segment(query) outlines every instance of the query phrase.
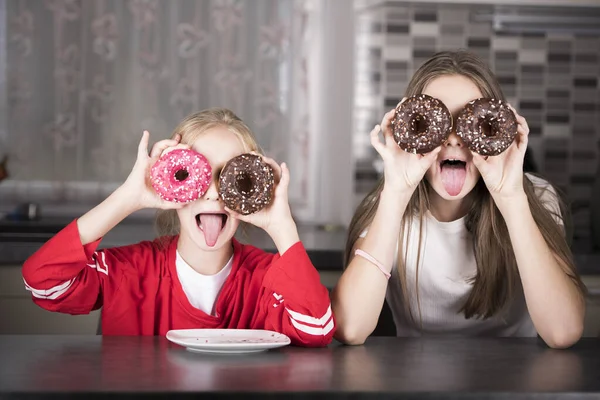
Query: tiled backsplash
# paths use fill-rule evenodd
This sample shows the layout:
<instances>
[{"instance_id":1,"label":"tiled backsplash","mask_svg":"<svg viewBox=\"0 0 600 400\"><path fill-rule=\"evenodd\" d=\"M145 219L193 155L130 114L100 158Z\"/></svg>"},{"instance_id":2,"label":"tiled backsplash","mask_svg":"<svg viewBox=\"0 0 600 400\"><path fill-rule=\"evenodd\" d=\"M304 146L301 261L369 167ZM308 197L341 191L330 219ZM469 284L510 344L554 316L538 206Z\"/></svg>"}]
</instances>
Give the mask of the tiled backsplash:
<instances>
[{"instance_id":1,"label":"tiled backsplash","mask_svg":"<svg viewBox=\"0 0 600 400\"><path fill-rule=\"evenodd\" d=\"M564 191L572 205L576 240L587 242L590 236L590 211L592 187L597 176L598 142L600 135L600 38L598 34L583 35L566 32L507 33L494 31L492 21L478 22L478 14L494 12L494 5L425 4L392 1L371 3L357 9L357 53L355 116L356 197L361 198L372 186L377 177L378 157L369 144L368 133L386 111L394 107L402 97L412 73L436 51L464 48L471 50L487 61L495 72L509 101L527 120L531 130L529 150L540 173ZM544 8L544 12L560 15L560 10ZM591 8L588 13L599 15L600 8Z\"/></svg>"}]
</instances>

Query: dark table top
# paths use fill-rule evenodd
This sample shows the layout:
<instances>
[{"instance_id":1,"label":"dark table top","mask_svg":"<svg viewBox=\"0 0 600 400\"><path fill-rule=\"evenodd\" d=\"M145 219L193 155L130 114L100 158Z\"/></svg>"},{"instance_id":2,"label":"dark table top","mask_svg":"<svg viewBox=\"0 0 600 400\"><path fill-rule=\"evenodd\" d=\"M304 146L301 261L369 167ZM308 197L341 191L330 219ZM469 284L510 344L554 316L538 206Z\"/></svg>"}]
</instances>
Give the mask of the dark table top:
<instances>
[{"instance_id":1,"label":"dark table top","mask_svg":"<svg viewBox=\"0 0 600 400\"><path fill-rule=\"evenodd\" d=\"M363 346L345 346L335 344L323 349L306 349L290 347L247 355L212 355L192 353L159 337L41 336L0 336L0 398L73 397L92 393L94 398L112 395L130 396L166 394L170 398L180 397L199 398L242 395L259 398L289 397L352 398L368 397L437 398L500 398L504 399L577 397L600 398L600 340L585 338L569 350L550 350L539 339L503 338L414 338L372 337Z\"/></svg>"}]
</instances>

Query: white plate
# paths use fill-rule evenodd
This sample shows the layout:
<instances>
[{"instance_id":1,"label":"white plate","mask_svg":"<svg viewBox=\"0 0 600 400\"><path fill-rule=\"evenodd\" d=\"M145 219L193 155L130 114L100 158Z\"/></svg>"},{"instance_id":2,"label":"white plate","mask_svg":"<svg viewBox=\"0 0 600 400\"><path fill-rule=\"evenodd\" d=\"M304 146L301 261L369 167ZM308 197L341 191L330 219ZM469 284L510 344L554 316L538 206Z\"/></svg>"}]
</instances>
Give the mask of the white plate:
<instances>
[{"instance_id":1,"label":"white plate","mask_svg":"<svg viewBox=\"0 0 600 400\"><path fill-rule=\"evenodd\" d=\"M188 351L207 353L254 353L285 346L290 344L290 339L286 335L272 331L265 330L227 329L187 329L185 330L171 330L167 332L166 336L168 340L181 346L186 347Z\"/></svg>"}]
</instances>

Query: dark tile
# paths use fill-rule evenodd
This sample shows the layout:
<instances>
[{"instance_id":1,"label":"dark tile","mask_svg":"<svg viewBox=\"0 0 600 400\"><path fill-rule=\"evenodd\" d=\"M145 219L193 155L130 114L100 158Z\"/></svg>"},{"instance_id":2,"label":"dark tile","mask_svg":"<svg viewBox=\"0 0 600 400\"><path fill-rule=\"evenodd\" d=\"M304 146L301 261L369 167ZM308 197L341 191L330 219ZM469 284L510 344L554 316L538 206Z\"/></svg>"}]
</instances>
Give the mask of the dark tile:
<instances>
[{"instance_id":1,"label":"dark tile","mask_svg":"<svg viewBox=\"0 0 600 400\"><path fill-rule=\"evenodd\" d=\"M595 176L593 175L575 175L571 176L570 181L573 184L580 184L593 185L593 184L595 180Z\"/></svg>"},{"instance_id":2,"label":"dark tile","mask_svg":"<svg viewBox=\"0 0 600 400\"><path fill-rule=\"evenodd\" d=\"M592 103L574 103L573 106L573 110L577 112L591 112L595 111L596 107L596 105Z\"/></svg>"},{"instance_id":3,"label":"dark tile","mask_svg":"<svg viewBox=\"0 0 600 400\"><path fill-rule=\"evenodd\" d=\"M488 38L468 38L467 42L467 46L470 48L490 48L490 39Z\"/></svg>"},{"instance_id":4,"label":"dark tile","mask_svg":"<svg viewBox=\"0 0 600 400\"><path fill-rule=\"evenodd\" d=\"M521 100L519 103L519 109L532 110L540 110L544 107L541 101L529 101Z\"/></svg>"},{"instance_id":5,"label":"dark tile","mask_svg":"<svg viewBox=\"0 0 600 400\"><path fill-rule=\"evenodd\" d=\"M376 181L378 178L378 174L376 170L368 171L357 171L359 170L355 171L355 180L362 181Z\"/></svg>"},{"instance_id":6,"label":"dark tile","mask_svg":"<svg viewBox=\"0 0 600 400\"><path fill-rule=\"evenodd\" d=\"M437 13L436 11L415 11L414 18L415 21L422 22L437 22L438 18Z\"/></svg>"},{"instance_id":7,"label":"dark tile","mask_svg":"<svg viewBox=\"0 0 600 400\"><path fill-rule=\"evenodd\" d=\"M570 96L570 92L567 90L552 89L548 89L547 91L547 95L548 97L557 98L568 100Z\"/></svg>"},{"instance_id":8,"label":"dark tile","mask_svg":"<svg viewBox=\"0 0 600 400\"><path fill-rule=\"evenodd\" d=\"M575 57L575 62L582 63L597 63L598 61L598 54L583 54L577 53L579 54L575 54L574 59Z\"/></svg>"},{"instance_id":9,"label":"dark tile","mask_svg":"<svg viewBox=\"0 0 600 400\"><path fill-rule=\"evenodd\" d=\"M512 76L501 76L497 77L498 81L501 85L515 85L517 81L516 77Z\"/></svg>"},{"instance_id":10,"label":"dark tile","mask_svg":"<svg viewBox=\"0 0 600 400\"><path fill-rule=\"evenodd\" d=\"M528 38L544 38L546 37L545 33L535 32L523 32L522 34L521 32L521 37Z\"/></svg>"},{"instance_id":11,"label":"dark tile","mask_svg":"<svg viewBox=\"0 0 600 400\"><path fill-rule=\"evenodd\" d=\"M575 78L574 81L574 86L577 87L584 87L595 88L597 85L597 78L595 77L589 77L585 78Z\"/></svg>"},{"instance_id":12,"label":"dark tile","mask_svg":"<svg viewBox=\"0 0 600 400\"><path fill-rule=\"evenodd\" d=\"M572 152L572 157L573 159L584 160L595 160L596 156L594 152L584 151L580 151L576 150Z\"/></svg>"},{"instance_id":13,"label":"dark tile","mask_svg":"<svg viewBox=\"0 0 600 400\"><path fill-rule=\"evenodd\" d=\"M388 24L386 28L387 33L399 33L408 34L409 32L409 25L407 24Z\"/></svg>"},{"instance_id":14,"label":"dark tile","mask_svg":"<svg viewBox=\"0 0 600 400\"><path fill-rule=\"evenodd\" d=\"M381 80L381 73L377 72L374 72L370 74L370 80L373 82L380 82Z\"/></svg>"},{"instance_id":15,"label":"dark tile","mask_svg":"<svg viewBox=\"0 0 600 400\"><path fill-rule=\"evenodd\" d=\"M396 106L401 100L401 98L385 98L384 101L384 105L386 108L387 110L388 106L390 108L396 107Z\"/></svg>"},{"instance_id":16,"label":"dark tile","mask_svg":"<svg viewBox=\"0 0 600 400\"><path fill-rule=\"evenodd\" d=\"M549 53L547 56L547 60L552 63L555 62L562 62L567 63L571 61L571 54L565 53Z\"/></svg>"},{"instance_id":17,"label":"dark tile","mask_svg":"<svg viewBox=\"0 0 600 400\"><path fill-rule=\"evenodd\" d=\"M518 57L518 53L515 51L495 51L495 56L497 60L510 61L517 61Z\"/></svg>"},{"instance_id":18,"label":"dark tile","mask_svg":"<svg viewBox=\"0 0 600 400\"><path fill-rule=\"evenodd\" d=\"M408 63L404 61L387 61L385 65L387 71L388 70L406 70L408 67Z\"/></svg>"},{"instance_id":19,"label":"dark tile","mask_svg":"<svg viewBox=\"0 0 600 400\"><path fill-rule=\"evenodd\" d=\"M413 58L421 58L428 59L435 54L435 50L423 49L413 49Z\"/></svg>"},{"instance_id":20,"label":"dark tile","mask_svg":"<svg viewBox=\"0 0 600 400\"><path fill-rule=\"evenodd\" d=\"M546 122L549 123L569 123L570 117L569 115L556 115L548 114L546 117Z\"/></svg>"},{"instance_id":21,"label":"dark tile","mask_svg":"<svg viewBox=\"0 0 600 400\"><path fill-rule=\"evenodd\" d=\"M541 126L531 125L529 127L530 131L529 134L533 136L538 136L542 134L542 130Z\"/></svg>"},{"instance_id":22,"label":"dark tile","mask_svg":"<svg viewBox=\"0 0 600 400\"><path fill-rule=\"evenodd\" d=\"M521 72L523 73L540 74L540 75L544 73L544 66L540 65L521 65Z\"/></svg>"}]
</instances>

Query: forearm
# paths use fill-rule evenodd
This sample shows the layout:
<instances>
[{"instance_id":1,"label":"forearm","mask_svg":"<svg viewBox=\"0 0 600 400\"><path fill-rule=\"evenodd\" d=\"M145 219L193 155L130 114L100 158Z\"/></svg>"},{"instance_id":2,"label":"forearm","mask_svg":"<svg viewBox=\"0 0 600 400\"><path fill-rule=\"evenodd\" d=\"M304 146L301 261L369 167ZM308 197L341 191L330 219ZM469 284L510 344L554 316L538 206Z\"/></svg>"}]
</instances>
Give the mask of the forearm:
<instances>
[{"instance_id":1,"label":"forearm","mask_svg":"<svg viewBox=\"0 0 600 400\"><path fill-rule=\"evenodd\" d=\"M274 242L279 254L282 255L291 247L300 240L296 224L291 217L290 218L280 222L276 225L270 226L267 232Z\"/></svg>"},{"instance_id":2,"label":"forearm","mask_svg":"<svg viewBox=\"0 0 600 400\"><path fill-rule=\"evenodd\" d=\"M93 242L104 236L121 221L133 212L138 210L137 203L135 200L136 196L130 193L123 187L120 187L101 203L82 216L77 220L77 224L81 241L83 245Z\"/></svg>"},{"instance_id":3,"label":"forearm","mask_svg":"<svg viewBox=\"0 0 600 400\"><path fill-rule=\"evenodd\" d=\"M583 325L585 309L585 301L579 288L565 272L544 239L533 217L525 195L505 207L500 207L507 225L522 283L528 310L537 331L547 344L553 347L567 347L579 339Z\"/></svg>"},{"instance_id":4,"label":"forearm","mask_svg":"<svg viewBox=\"0 0 600 400\"><path fill-rule=\"evenodd\" d=\"M385 298L388 281L382 272L368 260L359 256L354 256L346 268L332 294L332 304L338 327L337 338L343 342L350 344L360 344L372 333L376 326ZM387 272L391 272L396 256L396 251L403 215L410 198L410 193L391 193L384 190L380 197L378 208L365 238L361 241L358 247L380 262Z\"/></svg>"}]
</instances>

